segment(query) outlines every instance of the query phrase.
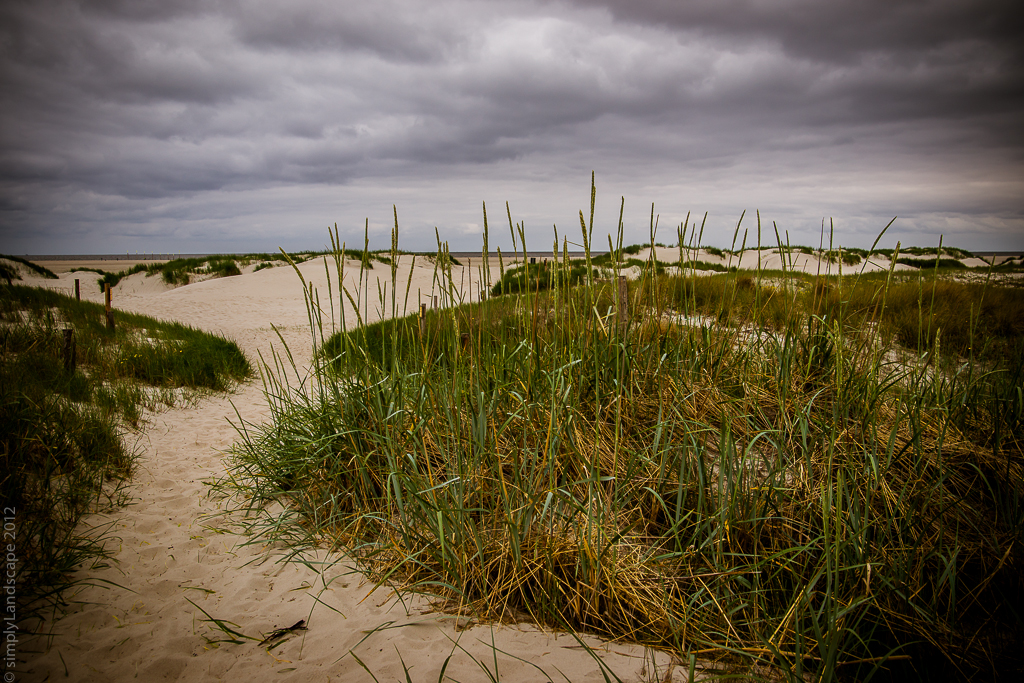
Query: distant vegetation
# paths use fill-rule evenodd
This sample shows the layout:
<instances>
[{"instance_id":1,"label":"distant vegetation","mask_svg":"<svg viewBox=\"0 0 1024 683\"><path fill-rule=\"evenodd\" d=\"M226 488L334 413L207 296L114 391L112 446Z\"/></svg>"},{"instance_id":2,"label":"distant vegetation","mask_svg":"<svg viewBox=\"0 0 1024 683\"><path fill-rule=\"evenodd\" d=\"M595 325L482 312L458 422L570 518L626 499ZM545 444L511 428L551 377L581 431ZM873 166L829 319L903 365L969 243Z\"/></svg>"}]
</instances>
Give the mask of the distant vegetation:
<instances>
[{"instance_id":1,"label":"distant vegetation","mask_svg":"<svg viewBox=\"0 0 1024 683\"><path fill-rule=\"evenodd\" d=\"M189 284L194 276L223 277L237 276L242 273L241 269L257 262L256 271L272 267L276 264L283 265L289 263L300 264L310 259L325 256L329 252L303 252L296 254L255 253L242 255L216 255L192 258L180 258L160 263L146 264L136 264L130 268L115 272L85 267L73 268L72 272L94 272L103 276L97 282L102 292L107 284L114 288L123 278L142 272L150 276L159 275L165 283L176 286ZM362 252L347 250L343 253L346 259L365 260L367 267L371 267L374 261L388 265L391 261L388 257L375 252Z\"/></svg>"},{"instance_id":2,"label":"distant vegetation","mask_svg":"<svg viewBox=\"0 0 1024 683\"><path fill-rule=\"evenodd\" d=\"M193 275L207 275L213 277L224 277L240 275L241 271L238 262L247 265L254 257L220 256L198 258L180 258L161 263L147 264L137 264L128 269L117 272L113 272L92 268L74 268L71 272L93 272L103 275L97 282L102 292L107 284L114 288L123 278L142 272L150 276L159 274L164 282L171 285L184 285L189 283ZM274 260L268 256L266 260Z\"/></svg>"},{"instance_id":3,"label":"distant vegetation","mask_svg":"<svg viewBox=\"0 0 1024 683\"><path fill-rule=\"evenodd\" d=\"M900 253L908 254L916 256L949 256L955 259L972 258L976 256L971 252L963 249L948 247L944 247L940 249L935 247L908 247L900 249ZM873 254L881 254L891 258L896 251L893 249L875 249L870 252Z\"/></svg>"},{"instance_id":4,"label":"distant vegetation","mask_svg":"<svg viewBox=\"0 0 1024 683\"><path fill-rule=\"evenodd\" d=\"M955 268L962 269L966 267L960 260L946 258L928 259L897 258L895 262L898 264L905 265L917 268Z\"/></svg>"}]
</instances>

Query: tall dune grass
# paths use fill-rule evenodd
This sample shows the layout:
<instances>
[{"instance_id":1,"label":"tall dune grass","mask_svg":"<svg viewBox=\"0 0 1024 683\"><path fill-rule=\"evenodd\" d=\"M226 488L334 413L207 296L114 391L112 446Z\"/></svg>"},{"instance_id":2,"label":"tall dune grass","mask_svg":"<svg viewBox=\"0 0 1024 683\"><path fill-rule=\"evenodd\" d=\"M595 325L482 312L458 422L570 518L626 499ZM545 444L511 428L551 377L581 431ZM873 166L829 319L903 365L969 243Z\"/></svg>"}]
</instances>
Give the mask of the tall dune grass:
<instances>
[{"instance_id":1,"label":"tall dune grass","mask_svg":"<svg viewBox=\"0 0 1024 683\"><path fill-rule=\"evenodd\" d=\"M413 316L345 330L307 289L316 356L309 379L298 383L283 356L262 368L274 420L264 425L241 425L225 489L241 489L250 532L294 545L317 544L349 549L372 578L433 596L447 607L486 619L519 620L633 640L718 666L718 671L796 680L1012 677L1021 670L1024 551L1022 376L1024 350L1017 312L1004 331L986 326L986 305L997 298L1020 306L1020 294L919 280L916 298L887 278L807 278L793 273L732 272L707 278L658 275L653 267L629 287L628 315L620 316L616 281L593 278L591 221L580 217L587 257L582 268L559 257L531 280L529 263L504 297L432 311L423 331ZM401 296L397 259L377 306ZM328 297L356 303L361 297L340 287ZM443 268L437 280L449 293L457 288ZM689 226L680 226L679 243L685 252Z\"/></svg>"}]
</instances>

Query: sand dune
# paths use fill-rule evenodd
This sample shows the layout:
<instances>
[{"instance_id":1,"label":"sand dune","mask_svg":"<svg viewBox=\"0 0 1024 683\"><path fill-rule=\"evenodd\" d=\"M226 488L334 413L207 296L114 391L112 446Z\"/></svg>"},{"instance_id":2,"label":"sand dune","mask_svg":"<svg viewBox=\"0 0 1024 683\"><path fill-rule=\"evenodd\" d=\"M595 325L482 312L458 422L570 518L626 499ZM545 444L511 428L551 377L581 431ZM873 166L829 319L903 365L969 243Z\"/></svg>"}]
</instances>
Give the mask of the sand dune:
<instances>
[{"instance_id":1,"label":"sand dune","mask_svg":"<svg viewBox=\"0 0 1024 683\"><path fill-rule=\"evenodd\" d=\"M249 382L232 395L206 399L197 406L152 413L140 438L140 468L131 487L132 504L109 515L93 515L88 524L115 523L117 566L88 572L94 581L109 581L123 587L87 587L73 596L72 612L53 625L54 639L23 642L19 653L27 659L25 680L94 681L149 680L369 681L373 678L356 661L357 656L380 681L405 680L401 659L416 679L436 681L446 658L454 651L446 675L460 681L488 680L477 659L494 670L494 646L498 648L497 669L503 680L604 681L598 665L570 635L543 632L533 626L474 626L458 631L456 618L434 612L422 597L398 601L386 588L374 592L342 555L322 556L322 572L303 564L278 562L275 549L246 544L249 538L216 529L219 501L208 498L206 482L224 473L223 452L235 439L236 408L243 420L259 423L268 415L259 382ZM281 345L271 325L278 329L302 367L310 361L309 333L302 286L292 268L276 268L169 289L128 278L114 290L114 307L183 322L234 338L252 358ZM631 645L606 643L584 636L622 680L635 680L652 669L651 656L662 678L669 666L670 656ZM255 638L305 619L309 630L296 632L269 652L254 641L239 645L207 642L225 637L196 606L215 618L237 623L237 630ZM390 288L390 269L379 264L360 286L357 263L349 262L344 281L354 298L369 285L372 303L377 297L377 277ZM83 298L103 300L91 273L62 274L60 280L31 280L27 283L73 291L74 276L81 279ZM409 309L413 310L419 293L425 300L437 293L431 264L423 260L412 274ZM302 275L320 291L321 306L329 310L326 274L322 260L301 264ZM469 262L453 276L476 296L478 270ZM410 258L404 256L399 278L400 299L404 297ZM355 324L356 315L347 300L342 308L348 324ZM360 315L373 320L384 312L372 308Z\"/></svg>"},{"instance_id":2,"label":"sand dune","mask_svg":"<svg viewBox=\"0 0 1024 683\"><path fill-rule=\"evenodd\" d=\"M806 254L796 251L790 254L783 255L776 249L748 250L739 254L718 256L703 249L684 251L682 259L684 263L689 260L699 261L726 266L734 266L741 269L791 270L812 274L833 275L886 270L890 269L890 260L884 256L875 254L854 266L832 263L816 254ZM665 263L678 263L680 259L679 248L656 247L656 259ZM635 257L640 260L650 259L651 248L641 249ZM916 270L911 266L897 263L893 268L897 271ZM981 264L985 264L980 259L976 259Z\"/></svg>"},{"instance_id":3,"label":"sand dune","mask_svg":"<svg viewBox=\"0 0 1024 683\"><path fill-rule=\"evenodd\" d=\"M401 660L411 669L413 680L436 680L447 657L453 653L446 675L460 681L487 680L479 662L493 669L496 646L498 674L506 680L604 681L599 665L570 635L543 632L532 626L475 626L459 631L455 617L434 613L424 598L397 600L385 588L374 592L342 555L319 555L320 566L277 562L281 550L248 544L249 539L217 528L220 501L208 499L206 482L224 474L224 452L235 440L236 411L247 423L267 420L268 413L259 382L249 382L234 393L150 415L140 438L140 469L131 487L132 501L125 509L89 519L90 525L115 524L117 566L88 572L95 582L109 581L122 587L88 587L74 595L72 612L53 625L55 638L22 643L20 654L28 659L26 680L98 681L145 680L346 681L372 680L356 657L381 681L405 680ZM254 359L281 350L280 333L303 372L311 357L304 289L292 267L277 267L175 288L142 273L123 279L113 292L115 308L175 320L234 339ZM316 290L327 320L372 321L391 314L390 305L378 308L378 286L390 303L391 269L379 263L361 279L357 261L346 261L342 285L354 301L365 302L357 315L347 295L338 292L338 275L319 258L298 266L304 280ZM420 303L449 305L429 258L402 256L397 271L398 313L415 311ZM604 663L624 680L664 680L670 656L627 644L608 644L585 635L586 642L601 651ZM240 645L207 642L225 637L203 613L234 623L238 631L257 638L305 619L309 630L296 632L270 651L253 641ZM56 281L26 276L26 283L71 292L78 277L84 299L103 301L95 273L64 271ZM458 299L479 300L481 258L452 269ZM809 255L795 254L790 265L809 272L836 272L838 268ZM887 259L873 258L845 273L889 267ZM766 251L760 255L762 268L779 268L782 258ZM677 249L658 249L659 260L677 261ZM755 268L754 251L732 264ZM725 264L730 260L702 252L695 258ZM491 260L492 278L497 279L497 259ZM686 679L680 668L674 680Z\"/></svg>"}]
</instances>

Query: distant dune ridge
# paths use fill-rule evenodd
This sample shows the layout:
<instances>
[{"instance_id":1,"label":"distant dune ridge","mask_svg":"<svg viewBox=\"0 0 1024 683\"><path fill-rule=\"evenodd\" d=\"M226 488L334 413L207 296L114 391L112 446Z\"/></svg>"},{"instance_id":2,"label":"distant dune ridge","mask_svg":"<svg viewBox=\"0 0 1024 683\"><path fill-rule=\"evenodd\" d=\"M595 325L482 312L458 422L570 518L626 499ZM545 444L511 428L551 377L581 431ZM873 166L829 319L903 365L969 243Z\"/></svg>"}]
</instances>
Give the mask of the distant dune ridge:
<instances>
[{"instance_id":1,"label":"distant dune ridge","mask_svg":"<svg viewBox=\"0 0 1024 683\"><path fill-rule=\"evenodd\" d=\"M790 270L812 274L833 275L841 273L874 272L885 270L912 271L917 268L905 262L893 263L887 253L873 253L862 258L856 250L849 251L857 262L844 264L838 256L830 256L817 249L808 254L795 248L786 252L777 248L750 249L734 254L722 250L702 248L698 249L684 249L682 253L683 271L709 274L716 271L689 268L686 264L693 262L741 269ZM60 276L58 280L42 285L73 291L73 280L79 279L83 287L83 295L98 302L103 297L96 283L102 278L101 274L85 270L72 274L71 269L90 269L117 272L145 266L153 267L168 263L170 258L137 258L116 255L98 256L83 255L70 257L46 256L38 262ZM176 288L151 274L140 272L125 278L114 287L115 293L131 295L161 292ZM953 259L968 270L1023 261L1023 251ZM460 281L471 282L478 274L482 258L479 252L452 252L461 265L455 271ZM282 261L267 261L251 257L236 257L243 274L285 265ZM653 258L677 271L681 256L679 247L659 247L654 248ZM903 250L898 261L935 262L936 254L924 254ZM638 248L623 258L646 263L652 256L651 247ZM28 277L37 276L24 264L0 258L13 271ZM428 255L420 258L418 272L428 278L433 272L433 264ZM506 267L513 267L522 259L522 254L505 253L501 259ZM531 250L527 257L542 262L553 259L552 253ZM399 267L400 276L406 277L412 255L401 255ZM631 278L639 277L639 268L626 266L620 273ZM497 252L492 252L489 259L490 270L495 274L499 268ZM215 275L191 274L192 283L212 279ZM570 259L582 259L583 253L569 252ZM181 258L205 258L210 255L188 254ZM349 269L358 269L358 262L353 260ZM607 252L594 252L595 258ZM417 289L424 292L422 284Z\"/></svg>"}]
</instances>

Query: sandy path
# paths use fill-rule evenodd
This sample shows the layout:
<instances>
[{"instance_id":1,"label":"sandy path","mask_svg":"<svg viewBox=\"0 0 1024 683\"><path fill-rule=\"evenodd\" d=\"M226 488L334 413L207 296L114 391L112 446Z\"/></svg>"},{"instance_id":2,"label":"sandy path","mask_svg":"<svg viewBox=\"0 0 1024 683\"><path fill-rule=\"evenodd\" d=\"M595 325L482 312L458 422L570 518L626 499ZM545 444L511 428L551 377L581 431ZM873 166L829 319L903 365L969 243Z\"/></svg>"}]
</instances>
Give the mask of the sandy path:
<instances>
[{"instance_id":1,"label":"sandy path","mask_svg":"<svg viewBox=\"0 0 1024 683\"><path fill-rule=\"evenodd\" d=\"M218 511L218 501L208 498L206 482L224 473L223 452L235 439L235 409L247 423L266 420L268 413L259 382L249 382L232 395L211 397L194 407L179 407L150 415L140 439L141 456L128 507L108 515L93 515L89 524L115 523L116 566L85 572L93 579L115 582L124 588L87 587L75 594L72 612L52 626L56 636L49 645L39 639L21 644L23 680L119 681L123 680L372 681L350 651L365 663L379 681L405 680L399 653L415 681L436 681L447 656L455 651L446 672L449 678L465 682L489 679L475 659L494 669L493 638L500 678L511 681L549 680L604 681L597 663L571 636L544 633L531 626L476 626L458 631L453 617L431 613L425 599L407 599L401 605L384 589L375 592L337 555L323 573L303 564L276 562L272 549L246 543L249 538L211 529L208 516ZM291 269L275 269L171 290L127 286L114 300L122 308L178 320L234 338L252 358L280 344L269 323L276 323L301 364L309 363L308 331L301 287ZM643 648L623 644L603 645L589 636L587 642L602 651L602 660L624 680L655 679ZM215 618L233 622L243 634L259 637L305 618L309 630L295 634L270 652L251 641L241 645L207 642L225 637L189 600ZM311 264L303 273L319 287L327 287L322 264ZM422 268L412 286L428 290L432 269ZM657 653L657 680L662 680L670 658ZM68 288L63 280L37 283Z\"/></svg>"}]
</instances>

